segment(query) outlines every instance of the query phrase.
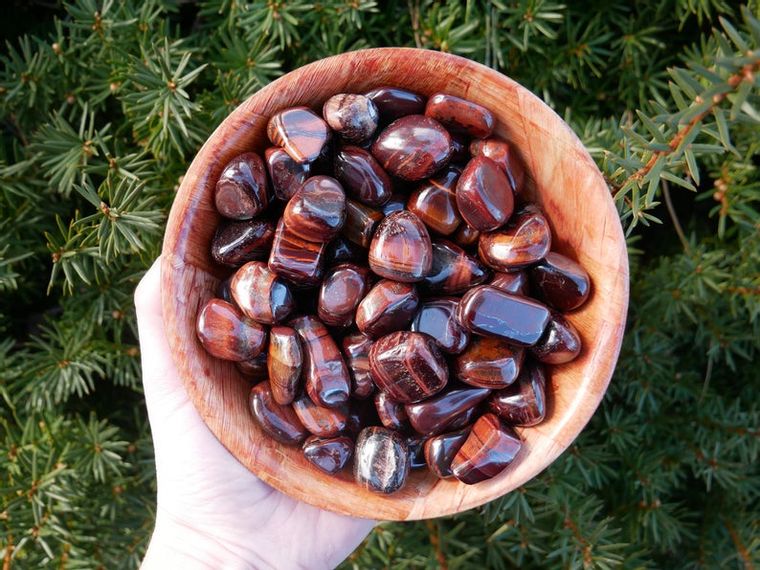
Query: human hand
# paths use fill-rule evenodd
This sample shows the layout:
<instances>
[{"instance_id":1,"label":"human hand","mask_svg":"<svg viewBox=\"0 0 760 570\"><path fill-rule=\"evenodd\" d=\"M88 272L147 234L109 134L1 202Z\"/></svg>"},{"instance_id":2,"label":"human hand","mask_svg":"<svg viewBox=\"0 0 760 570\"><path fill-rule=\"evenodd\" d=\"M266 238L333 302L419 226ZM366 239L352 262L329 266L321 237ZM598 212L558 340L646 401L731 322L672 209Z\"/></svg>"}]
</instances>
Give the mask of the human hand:
<instances>
[{"instance_id":1,"label":"human hand","mask_svg":"<svg viewBox=\"0 0 760 570\"><path fill-rule=\"evenodd\" d=\"M154 443L158 486L156 525L148 551L142 565L144 569L181 567L185 570L196 568L333 568L353 551L373 527L374 521L353 518L328 512L295 500L275 490L254 476L229 453L208 429L190 400L174 365L163 327L160 293L160 257L138 285L135 295L142 361L144 391Z\"/></svg>"}]
</instances>

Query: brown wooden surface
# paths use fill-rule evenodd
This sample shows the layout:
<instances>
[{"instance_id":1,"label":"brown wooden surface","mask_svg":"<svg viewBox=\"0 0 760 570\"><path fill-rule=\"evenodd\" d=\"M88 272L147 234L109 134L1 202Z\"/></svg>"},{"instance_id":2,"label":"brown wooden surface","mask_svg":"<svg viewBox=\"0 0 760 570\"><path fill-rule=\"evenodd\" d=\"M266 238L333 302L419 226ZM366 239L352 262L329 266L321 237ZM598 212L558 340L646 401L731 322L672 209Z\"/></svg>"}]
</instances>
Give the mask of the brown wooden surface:
<instances>
[{"instance_id":1,"label":"brown wooden surface","mask_svg":"<svg viewBox=\"0 0 760 570\"><path fill-rule=\"evenodd\" d=\"M577 436L597 408L613 372L623 335L628 299L628 265L622 229L606 184L586 150L568 126L538 98L505 76L476 63L455 56L424 50L388 48L353 52L323 60L293 71L259 91L234 111L208 139L192 163L182 183L170 213L163 249L162 292L165 325L176 363L189 394L209 428L240 462L269 484L295 498L329 510L362 517L391 520L423 519L464 511L494 499L518 487L547 467ZM286 448L260 432L247 409L248 385L232 365L206 355L195 335L194 328L198 308L212 293L223 272L210 259L210 239L219 219L213 204L213 187L225 163L238 154L248 150L262 153L269 144L265 133L268 117L293 105L306 105L318 110L329 96L342 92L362 93L382 85L394 85L428 95L441 91L466 98L490 108L498 119L496 134L514 142L529 170L528 191L544 210L554 231L553 248L577 260L591 275L594 290L588 303L569 317L585 342L581 356L571 364L550 368L549 411L546 421L536 427L519 430L526 443L516 461L497 478L472 486L436 478L425 470L414 473L403 490L390 496L377 496L354 484L348 471L338 478L320 472L303 458L299 448Z\"/></svg>"}]
</instances>

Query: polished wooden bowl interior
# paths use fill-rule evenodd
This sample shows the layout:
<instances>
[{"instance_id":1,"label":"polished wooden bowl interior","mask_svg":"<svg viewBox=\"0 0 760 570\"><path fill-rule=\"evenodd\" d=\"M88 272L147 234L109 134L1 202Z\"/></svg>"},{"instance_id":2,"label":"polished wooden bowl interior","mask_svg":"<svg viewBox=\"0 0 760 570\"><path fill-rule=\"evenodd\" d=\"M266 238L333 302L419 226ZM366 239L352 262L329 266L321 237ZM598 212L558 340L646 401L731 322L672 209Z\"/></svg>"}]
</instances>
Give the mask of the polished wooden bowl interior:
<instances>
[{"instance_id":1,"label":"polished wooden bowl interior","mask_svg":"<svg viewBox=\"0 0 760 570\"><path fill-rule=\"evenodd\" d=\"M460 57L425 50L386 48L352 52L321 60L291 72L256 93L231 113L207 140L188 169L171 209L163 248L162 293L165 326L177 367L189 394L210 430L240 462L271 486L295 498L328 510L361 517L390 520L421 519L451 514L473 508L512 491L546 468L576 438L596 409L606 389L616 363L624 329L628 299L628 264L624 238L617 212L601 174L577 136L546 104L514 81L486 67ZM249 385L232 364L207 355L194 335L197 310L212 296L220 278L229 273L212 263L209 244L220 218L213 205L213 187L223 167L232 157L247 150L262 153L268 145L266 127L269 116L289 106L306 105L318 110L329 96L343 92L362 93L382 85L398 86L427 95L443 92L463 97L489 108L498 119L495 134L513 143L528 169L527 192L544 210L553 230L554 249L577 260L591 276L593 290L588 303L568 316L581 335L584 347L580 356L569 364L549 368L547 419L539 426L518 430L526 443L516 460L499 477L470 487L454 480L439 480L426 470L413 471L404 489L390 496L375 495L354 484L349 470L337 477L325 474L308 464L299 447L283 447L260 430L246 407Z\"/></svg>"}]
</instances>

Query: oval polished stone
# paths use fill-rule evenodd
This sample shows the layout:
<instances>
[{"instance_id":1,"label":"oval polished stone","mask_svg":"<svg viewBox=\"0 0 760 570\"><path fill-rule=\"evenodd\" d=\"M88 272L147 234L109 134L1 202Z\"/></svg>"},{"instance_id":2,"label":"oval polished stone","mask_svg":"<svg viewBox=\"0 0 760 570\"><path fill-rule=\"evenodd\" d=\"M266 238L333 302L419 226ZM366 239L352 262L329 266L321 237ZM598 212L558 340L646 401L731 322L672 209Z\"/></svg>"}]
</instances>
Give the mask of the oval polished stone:
<instances>
[{"instance_id":1,"label":"oval polished stone","mask_svg":"<svg viewBox=\"0 0 760 570\"><path fill-rule=\"evenodd\" d=\"M516 457L522 446L522 442L512 429L507 426L494 414L488 413L480 417L472 427L471 431L464 443L456 454L451 465L451 469L455 477L464 484L475 484L494 477L503 471Z\"/></svg>"},{"instance_id":2,"label":"oval polished stone","mask_svg":"<svg viewBox=\"0 0 760 570\"><path fill-rule=\"evenodd\" d=\"M282 321L291 313L296 305L290 290L284 281L271 271L264 262L254 261L246 264L234 274L230 286L232 295L237 305L247 317L263 324L274 324Z\"/></svg>"},{"instance_id":3,"label":"oval polished stone","mask_svg":"<svg viewBox=\"0 0 760 570\"><path fill-rule=\"evenodd\" d=\"M353 455L354 447L354 443L350 437L343 436L328 438L320 438L316 436L311 436L304 442L303 447L304 455L308 461L323 471L329 474L335 474L344 468L350 460Z\"/></svg>"},{"instance_id":4,"label":"oval polished stone","mask_svg":"<svg viewBox=\"0 0 760 570\"><path fill-rule=\"evenodd\" d=\"M478 250L480 258L491 268L501 271L511 271L518 270L533 264L543 259L550 250L551 244L551 231L547 220L536 206L530 205L516 213L507 225L499 230L482 234L479 239Z\"/></svg>"},{"instance_id":5,"label":"oval polished stone","mask_svg":"<svg viewBox=\"0 0 760 570\"><path fill-rule=\"evenodd\" d=\"M348 402L346 401L336 407L329 408L318 405L306 394L303 394L292 402L292 406L302 425L312 434L321 437L329 437L337 435L345 429L348 415Z\"/></svg>"},{"instance_id":6,"label":"oval polished stone","mask_svg":"<svg viewBox=\"0 0 760 570\"><path fill-rule=\"evenodd\" d=\"M367 427L361 431L356 443L354 462L354 476L357 483L370 491L389 494L398 490L405 484L409 470L409 449L405 438L395 431L382 427Z\"/></svg>"},{"instance_id":7,"label":"oval polished stone","mask_svg":"<svg viewBox=\"0 0 760 570\"><path fill-rule=\"evenodd\" d=\"M425 435L436 435L443 432L457 416L476 406L488 397L490 390L485 388L468 388L456 389L435 396L420 402L406 405L405 409L411 425L416 432Z\"/></svg>"},{"instance_id":8,"label":"oval polished stone","mask_svg":"<svg viewBox=\"0 0 760 570\"><path fill-rule=\"evenodd\" d=\"M371 338L361 333L355 333L345 337L342 341L343 354L344 354L352 382L351 391L352 397L361 399L369 397L373 393L375 388L371 373L369 359L369 352L373 342Z\"/></svg>"},{"instance_id":9,"label":"oval polished stone","mask_svg":"<svg viewBox=\"0 0 760 570\"><path fill-rule=\"evenodd\" d=\"M405 283L384 279L376 283L360 303L356 312L356 323L359 330L371 338L377 338L386 334L403 329L408 325L418 307L419 299L416 288L413 284Z\"/></svg>"},{"instance_id":10,"label":"oval polished stone","mask_svg":"<svg viewBox=\"0 0 760 570\"><path fill-rule=\"evenodd\" d=\"M420 281L430 272L432 265L432 247L430 237L424 225L413 213L406 211L395 212L383 219L376 231L370 245L369 252L369 265L373 272L385 278L403 282L413 282Z\"/></svg>"},{"instance_id":11,"label":"oval polished stone","mask_svg":"<svg viewBox=\"0 0 760 570\"><path fill-rule=\"evenodd\" d=\"M307 241L293 234L285 225L281 218L277 226L268 263L268 267L277 274L287 279L292 283L297 283L303 285L315 285L321 281L323 273L326 244Z\"/></svg>"},{"instance_id":12,"label":"oval polished stone","mask_svg":"<svg viewBox=\"0 0 760 570\"><path fill-rule=\"evenodd\" d=\"M432 231L442 235L447 236L455 232L462 220L456 204L455 187L461 173L459 168L451 166L436 176L420 184L410 197L407 203L407 209L412 212Z\"/></svg>"},{"instance_id":13,"label":"oval polished stone","mask_svg":"<svg viewBox=\"0 0 760 570\"><path fill-rule=\"evenodd\" d=\"M424 445L428 438L423 436L412 436L407 439L407 443L409 450L409 461L410 469L420 469L426 467L426 462L424 454Z\"/></svg>"},{"instance_id":14,"label":"oval polished stone","mask_svg":"<svg viewBox=\"0 0 760 570\"><path fill-rule=\"evenodd\" d=\"M281 406L274 401L269 384L265 382L261 382L252 388L249 394L249 408L254 418L259 425L269 436L282 443L290 445L299 443L307 437L308 433L299 420L293 409L289 406Z\"/></svg>"},{"instance_id":15,"label":"oval polished stone","mask_svg":"<svg viewBox=\"0 0 760 570\"><path fill-rule=\"evenodd\" d=\"M387 428L402 431L406 430L409 426L408 417L403 404L393 401L385 392L379 391L374 395L374 400L378 415L382 424Z\"/></svg>"},{"instance_id":16,"label":"oval polished stone","mask_svg":"<svg viewBox=\"0 0 760 570\"><path fill-rule=\"evenodd\" d=\"M334 162L335 177L341 182L346 190L353 198L371 207L379 207L389 200L393 191L392 180L370 153L356 146L344 146L336 152Z\"/></svg>"},{"instance_id":17,"label":"oval polished stone","mask_svg":"<svg viewBox=\"0 0 760 570\"><path fill-rule=\"evenodd\" d=\"M513 346L503 339L482 337L475 337L465 351L457 357L454 367L454 372L457 379L469 385L495 389L506 387L514 382L518 376L524 359L524 350Z\"/></svg>"},{"instance_id":18,"label":"oval polished stone","mask_svg":"<svg viewBox=\"0 0 760 570\"><path fill-rule=\"evenodd\" d=\"M267 369L269 381L273 398L280 405L287 405L291 403L299 391L303 360L303 352L300 339L296 331L290 327L282 326L274 326L270 331L267 364Z\"/></svg>"},{"instance_id":19,"label":"oval polished stone","mask_svg":"<svg viewBox=\"0 0 760 570\"><path fill-rule=\"evenodd\" d=\"M315 316L302 316L292 320L290 324L299 334L303 343L304 355L303 373L307 392L314 403L326 407L340 407L348 400L350 391L350 380L349 373L338 347L326 328Z\"/></svg>"},{"instance_id":20,"label":"oval polished stone","mask_svg":"<svg viewBox=\"0 0 760 570\"><path fill-rule=\"evenodd\" d=\"M218 263L229 266L236 267L253 260L266 259L273 241L275 228L273 221L257 219L244 221L223 221L217 228L212 241L211 253L214 260Z\"/></svg>"},{"instance_id":21,"label":"oval polished stone","mask_svg":"<svg viewBox=\"0 0 760 570\"><path fill-rule=\"evenodd\" d=\"M460 430L435 436L428 439L424 445L424 454L426 463L431 472L439 478L447 478L453 476L451 469L451 464L454 457L466 440L472 428L467 427Z\"/></svg>"},{"instance_id":22,"label":"oval polished stone","mask_svg":"<svg viewBox=\"0 0 760 570\"><path fill-rule=\"evenodd\" d=\"M480 235L479 231L473 228L466 223L461 223L454 235L454 242L463 247L469 247L477 244Z\"/></svg>"},{"instance_id":23,"label":"oval polished stone","mask_svg":"<svg viewBox=\"0 0 760 570\"><path fill-rule=\"evenodd\" d=\"M342 264L329 270L320 288L318 299L318 315L321 321L330 326L347 327L353 324L356 309L368 290L369 282L369 272L367 268L352 264Z\"/></svg>"},{"instance_id":24,"label":"oval polished stone","mask_svg":"<svg viewBox=\"0 0 760 570\"><path fill-rule=\"evenodd\" d=\"M256 153L248 152L233 158L225 167L216 183L214 199L217 210L223 217L239 220L246 220L254 217L266 208L269 202L269 192L267 179L263 161Z\"/></svg>"},{"instance_id":25,"label":"oval polished stone","mask_svg":"<svg viewBox=\"0 0 760 570\"><path fill-rule=\"evenodd\" d=\"M366 249L350 241L344 235L338 235L328 244L325 254L325 265L329 267L347 262L362 262L366 263L367 253Z\"/></svg>"},{"instance_id":26,"label":"oval polished stone","mask_svg":"<svg viewBox=\"0 0 760 570\"><path fill-rule=\"evenodd\" d=\"M514 206L514 197L512 188L504 172L491 160L483 156L477 156L469 161L458 181L456 191L457 204L460 214L465 222L480 232L493 231L502 226L511 217Z\"/></svg>"},{"instance_id":27,"label":"oval polished stone","mask_svg":"<svg viewBox=\"0 0 760 570\"><path fill-rule=\"evenodd\" d=\"M451 131L466 134L472 137L483 138L488 137L494 129L495 120L491 112L484 107L473 102L448 94L439 93L429 97L424 114L438 121Z\"/></svg>"},{"instance_id":28,"label":"oval polished stone","mask_svg":"<svg viewBox=\"0 0 760 570\"><path fill-rule=\"evenodd\" d=\"M283 219L289 231L305 240L315 242L326 242L332 239L342 227L346 218L346 200L344 190L338 181L328 176L313 176L305 181L301 187L289 201L283 215Z\"/></svg>"},{"instance_id":29,"label":"oval polished stone","mask_svg":"<svg viewBox=\"0 0 760 570\"><path fill-rule=\"evenodd\" d=\"M396 120L381 132L372 147L372 154L388 173L406 180L421 180L429 177L448 162L451 152L451 136L437 121L422 115L409 115Z\"/></svg>"},{"instance_id":30,"label":"oval polished stone","mask_svg":"<svg viewBox=\"0 0 760 570\"><path fill-rule=\"evenodd\" d=\"M327 123L310 109L306 107L293 107L276 114L268 121L267 134L272 144L282 147L294 161L300 164L311 162L318 158L329 138L330 132Z\"/></svg>"},{"instance_id":31,"label":"oval polished stone","mask_svg":"<svg viewBox=\"0 0 760 570\"><path fill-rule=\"evenodd\" d=\"M252 359L261 353L266 343L267 337L267 332L260 324L244 316L238 308L231 304L220 299L212 299L204 305L198 316L196 324L196 333L205 350L213 356L221 359L235 361L243 361Z\"/></svg>"},{"instance_id":32,"label":"oval polished stone","mask_svg":"<svg viewBox=\"0 0 760 570\"><path fill-rule=\"evenodd\" d=\"M574 360L580 352L581 348L580 336L574 326L560 313L553 312L545 333L538 343L530 348L531 353L538 361L548 364L562 364Z\"/></svg>"},{"instance_id":33,"label":"oval polished stone","mask_svg":"<svg viewBox=\"0 0 760 570\"><path fill-rule=\"evenodd\" d=\"M398 193L394 193L386 203L382 205L381 210L385 217L394 212L399 211L406 209L407 198L404 194Z\"/></svg>"},{"instance_id":34,"label":"oval polished stone","mask_svg":"<svg viewBox=\"0 0 760 570\"><path fill-rule=\"evenodd\" d=\"M432 243L432 269L422 282L422 286L429 292L450 295L462 293L487 280L489 276L489 270L476 259L454 244L445 240L438 240Z\"/></svg>"},{"instance_id":35,"label":"oval polished stone","mask_svg":"<svg viewBox=\"0 0 760 570\"><path fill-rule=\"evenodd\" d=\"M474 407L467 410L454 418L447 426L447 430L452 431L456 430L461 429L470 425L475 420L477 415L478 415L479 409L478 407Z\"/></svg>"},{"instance_id":36,"label":"oval polished stone","mask_svg":"<svg viewBox=\"0 0 760 570\"><path fill-rule=\"evenodd\" d=\"M235 365L239 372L245 376L249 380L255 383L264 380L268 378L267 363L267 353L263 350L259 355L249 360L235 362Z\"/></svg>"},{"instance_id":37,"label":"oval polished stone","mask_svg":"<svg viewBox=\"0 0 760 570\"><path fill-rule=\"evenodd\" d=\"M520 194L524 187L525 173L525 169L521 159L516 154L512 149L509 143L495 137L471 141L469 150L472 157L482 155L494 161L506 174L511 184L515 194Z\"/></svg>"},{"instance_id":38,"label":"oval polished stone","mask_svg":"<svg viewBox=\"0 0 760 570\"><path fill-rule=\"evenodd\" d=\"M529 283L527 271L506 272L496 272L487 284L510 294L525 296L529 295Z\"/></svg>"},{"instance_id":39,"label":"oval polished stone","mask_svg":"<svg viewBox=\"0 0 760 570\"><path fill-rule=\"evenodd\" d=\"M545 330L550 317L549 309L529 298L511 295L493 287L481 285L467 292L460 301L458 309L458 317L461 323L472 332L485 336L501 338L519 346L530 346L538 342Z\"/></svg>"},{"instance_id":40,"label":"oval polished stone","mask_svg":"<svg viewBox=\"0 0 760 570\"><path fill-rule=\"evenodd\" d=\"M467 346L470 339L469 331L460 324L457 318L458 299L444 298L427 301L421 305L411 323L411 331L425 333L434 338L443 351L449 354L460 354Z\"/></svg>"},{"instance_id":41,"label":"oval polished stone","mask_svg":"<svg viewBox=\"0 0 760 570\"><path fill-rule=\"evenodd\" d=\"M280 200L286 202L292 197L310 175L311 166L307 163L299 163L292 159L288 153L283 149L279 147L270 147L265 152L265 160L275 196Z\"/></svg>"},{"instance_id":42,"label":"oval polished stone","mask_svg":"<svg viewBox=\"0 0 760 570\"><path fill-rule=\"evenodd\" d=\"M417 402L435 394L444 388L448 379L448 370L446 362L435 341L430 337L424 334L405 331L398 331L385 336L374 343L370 351L370 362L373 378L378 388L386 392L391 399L404 404Z\"/></svg>"},{"instance_id":43,"label":"oval polished stone","mask_svg":"<svg viewBox=\"0 0 760 570\"><path fill-rule=\"evenodd\" d=\"M373 101L364 95L354 94L336 94L328 99L323 106L323 116L328 125L335 131L340 134L343 139L350 142L359 142L370 138L377 128L379 119L379 112Z\"/></svg>"},{"instance_id":44,"label":"oval polished stone","mask_svg":"<svg viewBox=\"0 0 760 570\"><path fill-rule=\"evenodd\" d=\"M387 124L403 116L412 115L423 114L424 112L426 101L425 97L410 91L394 87L384 86L372 90L364 94L377 106L382 121Z\"/></svg>"},{"instance_id":45,"label":"oval polished stone","mask_svg":"<svg viewBox=\"0 0 760 570\"><path fill-rule=\"evenodd\" d=\"M550 252L545 257L543 261L530 269L530 280L535 292L539 298L554 308L563 311L569 311L579 307L587 300L590 292L590 279L588 274L579 264L567 257L558 253Z\"/></svg>"},{"instance_id":46,"label":"oval polished stone","mask_svg":"<svg viewBox=\"0 0 760 570\"><path fill-rule=\"evenodd\" d=\"M507 388L493 392L487 403L488 409L510 424L527 427L535 425L543 421L546 413L545 386L546 382L544 370L540 364L528 363L521 374L519 380Z\"/></svg>"},{"instance_id":47,"label":"oval polished stone","mask_svg":"<svg viewBox=\"0 0 760 570\"><path fill-rule=\"evenodd\" d=\"M356 201L349 199L346 202L346 220L341 233L350 241L364 248L368 248L375 233L384 216L382 213Z\"/></svg>"}]
</instances>

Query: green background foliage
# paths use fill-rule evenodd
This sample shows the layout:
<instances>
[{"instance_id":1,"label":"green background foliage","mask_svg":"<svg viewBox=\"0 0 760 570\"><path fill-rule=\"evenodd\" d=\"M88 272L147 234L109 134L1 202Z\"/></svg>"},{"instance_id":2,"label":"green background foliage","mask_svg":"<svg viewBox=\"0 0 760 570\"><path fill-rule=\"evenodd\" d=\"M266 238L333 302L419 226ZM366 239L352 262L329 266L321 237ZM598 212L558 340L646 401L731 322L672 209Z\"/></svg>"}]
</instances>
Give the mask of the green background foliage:
<instances>
[{"instance_id":1,"label":"green background foliage","mask_svg":"<svg viewBox=\"0 0 760 570\"><path fill-rule=\"evenodd\" d=\"M380 525L344 565L359 568L756 568L760 562L759 388L760 310L760 27L757 1L744 8L730 0L586 0L401 1L75 0L60 2L15 1L0 27L6 43L0 55L0 534L2 568L117 568L137 566L151 532L155 503L154 462L141 389L132 290L160 248L163 224L184 171L202 142L228 112L266 83L298 65L347 50L386 45L417 46L460 54L496 68L538 94L569 122L591 151L608 180L629 239L632 292L628 329L618 367L604 402L583 434L552 467L522 488L478 510L436 521Z\"/></svg>"}]
</instances>

